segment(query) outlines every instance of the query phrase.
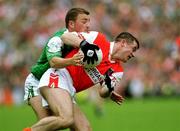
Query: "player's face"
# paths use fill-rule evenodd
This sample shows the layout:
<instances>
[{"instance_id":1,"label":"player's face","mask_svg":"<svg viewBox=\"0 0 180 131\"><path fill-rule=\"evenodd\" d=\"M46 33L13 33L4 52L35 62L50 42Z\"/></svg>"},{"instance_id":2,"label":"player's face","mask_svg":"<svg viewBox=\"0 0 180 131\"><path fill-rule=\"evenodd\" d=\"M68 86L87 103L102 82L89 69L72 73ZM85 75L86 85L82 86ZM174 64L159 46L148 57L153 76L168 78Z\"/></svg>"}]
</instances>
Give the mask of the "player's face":
<instances>
[{"instance_id":1,"label":"player's face","mask_svg":"<svg viewBox=\"0 0 180 131\"><path fill-rule=\"evenodd\" d=\"M118 60L119 60L125 63L126 62L133 57L134 57L134 54L133 54L137 49L137 44L135 41L133 44L129 44L127 42L123 43L123 44L121 42L120 45L121 43L122 45L118 51L117 50L116 56L118 56Z\"/></svg>"},{"instance_id":2,"label":"player's face","mask_svg":"<svg viewBox=\"0 0 180 131\"><path fill-rule=\"evenodd\" d=\"M77 17L76 21L74 23L74 30L77 32L88 32L89 31L90 21L90 16L85 14L79 14Z\"/></svg>"}]
</instances>

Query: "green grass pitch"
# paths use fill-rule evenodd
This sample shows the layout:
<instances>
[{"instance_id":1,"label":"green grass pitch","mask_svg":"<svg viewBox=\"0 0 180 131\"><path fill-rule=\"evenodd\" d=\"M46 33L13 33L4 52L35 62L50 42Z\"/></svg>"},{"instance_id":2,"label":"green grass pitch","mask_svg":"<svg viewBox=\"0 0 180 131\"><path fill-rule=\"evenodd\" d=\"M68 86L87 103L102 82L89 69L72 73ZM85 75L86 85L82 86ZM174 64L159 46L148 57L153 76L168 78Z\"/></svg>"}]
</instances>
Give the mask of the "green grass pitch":
<instances>
[{"instance_id":1,"label":"green grass pitch","mask_svg":"<svg viewBox=\"0 0 180 131\"><path fill-rule=\"evenodd\" d=\"M105 101L104 108L104 115L98 118L94 113L92 104L87 103L81 105L81 108L85 113L90 121L94 131L180 131L180 98L145 98L147 99L129 100L125 100L122 106L118 106L118 105L114 103L109 101ZM31 108L27 105L19 106L6 107L1 105L0 108L0 131L22 131L23 128L31 125L37 120Z\"/></svg>"}]
</instances>

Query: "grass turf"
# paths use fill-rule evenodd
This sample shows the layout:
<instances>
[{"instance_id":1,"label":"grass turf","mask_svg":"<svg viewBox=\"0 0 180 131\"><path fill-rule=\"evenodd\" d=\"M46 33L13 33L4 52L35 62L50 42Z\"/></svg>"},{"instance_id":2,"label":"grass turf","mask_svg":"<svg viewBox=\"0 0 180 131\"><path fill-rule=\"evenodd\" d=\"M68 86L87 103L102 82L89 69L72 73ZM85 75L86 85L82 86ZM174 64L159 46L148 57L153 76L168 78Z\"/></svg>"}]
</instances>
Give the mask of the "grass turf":
<instances>
[{"instance_id":1,"label":"grass turf","mask_svg":"<svg viewBox=\"0 0 180 131\"><path fill-rule=\"evenodd\" d=\"M112 102L108 101L104 104L104 115L100 117L96 116L94 113L92 104L88 103L82 104L81 108L85 113L90 121L94 131L151 131L179 131L180 127L180 98L150 98L146 99L139 99L137 100L133 99L125 101L121 107ZM5 106L0 106L0 131L22 131L23 128L32 125L36 120L35 115L30 107L26 105L20 106L13 106L9 107Z\"/></svg>"}]
</instances>

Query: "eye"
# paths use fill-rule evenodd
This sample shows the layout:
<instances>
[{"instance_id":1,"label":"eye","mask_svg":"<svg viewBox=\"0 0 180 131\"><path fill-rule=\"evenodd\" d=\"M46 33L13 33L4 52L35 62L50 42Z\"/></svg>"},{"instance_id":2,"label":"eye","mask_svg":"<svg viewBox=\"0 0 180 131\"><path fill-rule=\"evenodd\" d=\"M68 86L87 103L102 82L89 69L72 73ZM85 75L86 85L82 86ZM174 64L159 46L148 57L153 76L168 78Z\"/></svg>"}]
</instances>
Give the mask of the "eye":
<instances>
[{"instance_id":1,"label":"eye","mask_svg":"<svg viewBox=\"0 0 180 131\"><path fill-rule=\"evenodd\" d=\"M133 50L134 53L137 49L137 47L134 47Z\"/></svg>"}]
</instances>

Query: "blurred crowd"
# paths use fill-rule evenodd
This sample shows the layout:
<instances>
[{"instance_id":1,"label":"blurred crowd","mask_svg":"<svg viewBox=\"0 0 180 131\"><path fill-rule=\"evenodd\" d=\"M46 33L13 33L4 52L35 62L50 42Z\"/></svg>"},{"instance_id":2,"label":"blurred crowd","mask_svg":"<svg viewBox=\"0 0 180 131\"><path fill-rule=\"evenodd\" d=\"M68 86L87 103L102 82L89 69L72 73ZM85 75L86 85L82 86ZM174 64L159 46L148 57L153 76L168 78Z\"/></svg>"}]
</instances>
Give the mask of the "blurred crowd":
<instances>
[{"instance_id":1,"label":"blurred crowd","mask_svg":"<svg viewBox=\"0 0 180 131\"><path fill-rule=\"evenodd\" d=\"M21 104L23 100L23 93L24 81L30 70L30 67L35 63L41 52L43 46L51 35L56 31L65 26L64 18L68 10L73 7L81 7L87 9L91 14L91 30L94 30L105 33L107 37L111 41L120 31L128 31L135 35L139 39L141 47L139 51L135 54L137 58L123 65L125 69L125 75L122 81L122 87L119 91L126 95L137 97L141 97L145 95L180 95L180 0L98 0L19 0L0 0L0 84L0 104L13 104L11 103Z\"/></svg>"}]
</instances>

